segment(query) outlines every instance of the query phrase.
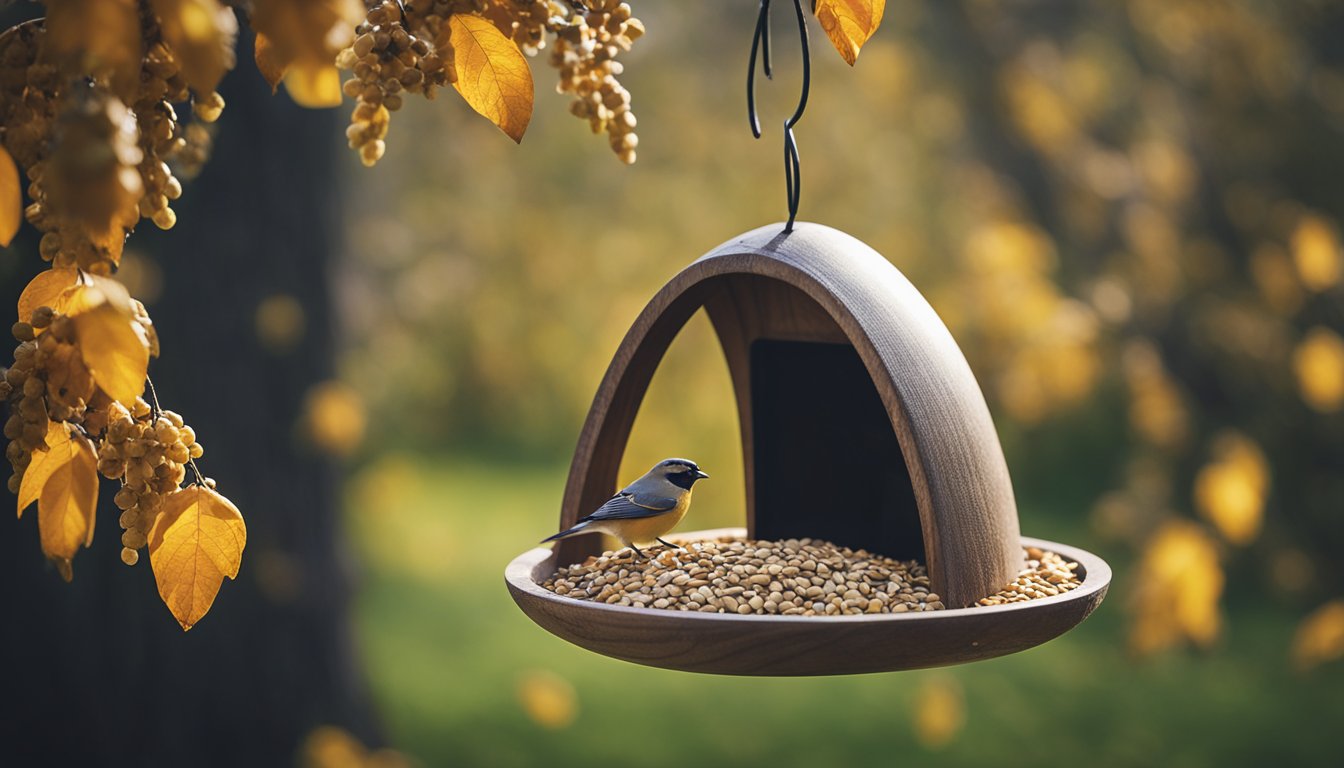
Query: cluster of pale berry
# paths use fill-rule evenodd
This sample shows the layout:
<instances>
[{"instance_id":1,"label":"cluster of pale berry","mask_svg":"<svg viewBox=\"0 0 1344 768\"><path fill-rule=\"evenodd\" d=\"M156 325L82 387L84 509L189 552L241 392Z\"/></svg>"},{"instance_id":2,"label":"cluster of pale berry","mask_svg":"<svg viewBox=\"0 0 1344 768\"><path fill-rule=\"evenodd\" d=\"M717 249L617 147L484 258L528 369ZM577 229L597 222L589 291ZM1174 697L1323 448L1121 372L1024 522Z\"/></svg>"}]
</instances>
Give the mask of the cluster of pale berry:
<instances>
[{"instance_id":1,"label":"cluster of pale berry","mask_svg":"<svg viewBox=\"0 0 1344 768\"><path fill-rule=\"evenodd\" d=\"M358 151L364 165L373 166L384 154L391 113L403 107L403 93L416 93L433 100L435 89L453 81L452 50L446 38L436 39L446 17L434 14L439 3L421 4L425 11L408 2L402 5L390 1L374 5L357 28L354 41L339 53L336 62L339 69L351 71L352 76L343 83L343 93L357 101L347 133L349 146Z\"/></svg>"},{"instance_id":2,"label":"cluster of pale berry","mask_svg":"<svg viewBox=\"0 0 1344 768\"><path fill-rule=\"evenodd\" d=\"M6 370L0 385L0 393L7 402L10 414L4 425L3 433L8 442L5 455L13 467L13 474L7 483L11 493L18 494L23 474L31 462L33 451L42 448L47 433L48 415L44 396L47 389L47 381L39 372L37 356L39 343L33 339L33 327L22 322L14 326L14 335L22 341L15 350L13 365ZM51 342L47 342L47 358L51 355Z\"/></svg>"},{"instance_id":3,"label":"cluster of pale berry","mask_svg":"<svg viewBox=\"0 0 1344 768\"><path fill-rule=\"evenodd\" d=\"M107 425L98 449L98 469L107 479L121 479L123 484L114 497L114 502L120 511L119 524L123 530L121 559L128 565L134 565L139 559L138 550L146 546L149 533L167 495L177 490L185 478L188 464L204 452L191 427L185 425L181 416L171 411L156 411L141 397L130 410L118 403L111 404ZM208 487L214 487L213 481L205 480Z\"/></svg>"},{"instance_id":4,"label":"cluster of pale berry","mask_svg":"<svg viewBox=\"0 0 1344 768\"><path fill-rule=\"evenodd\" d=\"M167 163L188 146L184 129L173 106L192 99L176 53L164 43L153 14L141 14L145 50L134 96L124 101L96 79L67 76L41 56L46 33L41 20L26 23L7 33L0 42L0 119L5 127L3 144L28 178L29 205L24 217L43 234L40 247L42 257L57 266L76 266L96 274L109 274L118 262L126 233L143 217L163 229L172 228L177 218L169 203L179 197L183 189ZM217 93L195 95L193 106L198 121L213 122L224 108ZM192 154L199 155L208 142L197 142ZM188 159L199 165L199 156Z\"/></svg>"},{"instance_id":5,"label":"cluster of pale berry","mask_svg":"<svg viewBox=\"0 0 1344 768\"><path fill-rule=\"evenodd\" d=\"M565 18L550 21L556 40L551 56L551 63L559 72L558 91L575 95L570 107L571 114L588 121L594 133L606 132L612 149L622 161L628 164L635 162L638 137L635 132L636 118L630 107L630 94L617 79L624 67L616 58L621 51L630 49L634 41L643 35L645 30L642 22L632 17L630 5L619 0L592 0L592 7L585 12L576 12Z\"/></svg>"},{"instance_id":6,"label":"cluster of pale berry","mask_svg":"<svg viewBox=\"0 0 1344 768\"><path fill-rule=\"evenodd\" d=\"M545 47L548 36L556 39L550 63L561 72L557 90L576 96L570 112L588 121L595 133L607 133L613 151L626 163L634 163L638 138L635 133L636 119L630 108L630 94L617 80L624 67L616 58L644 33L644 25L631 15L631 6L619 0L560 1L554 0L408 0L400 3L389 0L373 6L356 30L355 42L338 54L337 66L352 73L343 85L344 94L357 102L347 134L350 147L358 151L364 165L374 165L383 154L391 114L403 106L403 93L417 93L432 99L436 89L456 80L447 22L452 15L469 13L487 18L531 57Z\"/></svg>"},{"instance_id":7,"label":"cluster of pale berry","mask_svg":"<svg viewBox=\"0 0 1344 768\"><path fill-rule=\"evenodd\" d=\"M0 384L0 399L8 402L10 415L4 426L4 436L10 440L5 453L15 471L7 483L10 491L17 494L34 451L44 449L49 420L75 424L97 449L97 470L106 478L122 481L114 500L121 512L123 561L133 566L166 495L176 490L186 477L187 465L204 453L193 431L176 412L159 410L143 398L137 398L130 409L108 398L96 385L80 355L71 318L44 306L34 310L29 322L15 322L12 331L18 342L14 365L6 370ZM140 302L133 302L136 323L149 332L152 328ZM203 481L212 488L213 481Z\"/></svg>"}]
</instances>

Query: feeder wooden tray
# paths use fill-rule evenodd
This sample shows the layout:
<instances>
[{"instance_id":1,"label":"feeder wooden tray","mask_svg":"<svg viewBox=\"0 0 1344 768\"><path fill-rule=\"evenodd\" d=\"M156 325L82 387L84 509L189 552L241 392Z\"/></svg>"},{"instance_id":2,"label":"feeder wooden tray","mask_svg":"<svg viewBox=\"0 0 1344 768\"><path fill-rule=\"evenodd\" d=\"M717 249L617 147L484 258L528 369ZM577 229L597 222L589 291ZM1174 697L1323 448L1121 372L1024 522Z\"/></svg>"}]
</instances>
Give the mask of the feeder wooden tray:
<instances>
[{"instance_id":1,"label":"feeder wooden tray","mask_svg":"<svg viewBox=\"0 0 1344 768\"><path fill-rule=\"evenodd\" d=\"M519 555L505 572L514 601L538 624L568 641L615 658L674 669L732 674L813 675L899 670L971 661L1018 651L1054 638L1081 622L1103 600L1111 574L1103 560L1073 547L1021 537L1010 478L982 392L958 346L929 304L892 264L860 241L822 225L799 223L789 235L775 224L731 240L688 266L655 295L623 340L597 392L576 449L562 503L560 529L568 528L608 499L617 487L617 473L640 402L669 344L695 311L704 306L724 351L737 398L746 478L747 528L738 534L760 539L816 538L900 559L919 559L948 611L832 617L793 617L698 613L608 605L559 596L539 586L559 567L601 552L600 536L578 536ZM1034 545L1079 562L1082 587L1056 596L1001 606L966 608L1015 580L1023 565L1022 547Z\"/></svg>"}]
</instances>

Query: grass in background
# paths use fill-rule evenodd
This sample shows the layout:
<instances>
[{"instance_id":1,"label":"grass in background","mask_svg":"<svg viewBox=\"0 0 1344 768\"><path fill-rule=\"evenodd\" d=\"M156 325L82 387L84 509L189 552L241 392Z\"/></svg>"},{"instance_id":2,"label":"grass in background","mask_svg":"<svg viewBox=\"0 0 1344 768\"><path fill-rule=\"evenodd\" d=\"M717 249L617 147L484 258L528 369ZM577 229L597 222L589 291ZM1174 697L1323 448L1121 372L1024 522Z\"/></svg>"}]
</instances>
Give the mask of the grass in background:
<instances>
[{"instance_id":1,"label":"grass in background","mask_svg":"<svg viewBox=\"0 0 1344 768\"><path fill-rule=\"evenodd\" d=\"M1124 653L1123 571L1099 612L1070 634L1030 651L977 664L927 671L830 678L762 679L697 675L646 668L599 656L562 642L530 622L513 604L502 581L506 562L555 529L565 469L448 459L421 462L392 455L365 468L351 486L347 523L365 569L357 613L368 675L393 745L431 766L620 765L1026 765L1052 759L1102 765L1323 765L1344 750L1337 724L1344 721L1344 666L1334 663L1305 678L1292 674L1286 655L1296 616L1274 606L1240 608L1229 619L1224 643L1209 654L1173 654L1134 664ZM1027 532L1090 546L1069 523L1028 512L1023 523Z\"/></svg>"}]
</instances>

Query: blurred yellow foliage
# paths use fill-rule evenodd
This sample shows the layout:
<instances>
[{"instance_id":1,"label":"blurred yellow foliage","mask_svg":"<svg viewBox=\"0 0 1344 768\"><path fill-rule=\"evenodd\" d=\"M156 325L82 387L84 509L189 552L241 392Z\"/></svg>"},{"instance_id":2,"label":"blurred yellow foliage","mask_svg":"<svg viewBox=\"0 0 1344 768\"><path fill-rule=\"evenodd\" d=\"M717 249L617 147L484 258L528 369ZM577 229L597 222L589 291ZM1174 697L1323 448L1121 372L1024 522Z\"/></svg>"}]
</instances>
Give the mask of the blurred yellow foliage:
<instances>
[{"instance_id":1,"label":"blurred yellow foliage","mask_svg":"<svg viewBox=\"0 0 1344 768\"><path fill-rule=\"evenodd\" d=\"M919 743L928 749L938 749L950 743L964 727L966 717L964 697L961 687L954 679L944 676L930 677L916 692L914 704L914 734Z\"/></svg>"},{"instance_id":2,"label":"blurred yellow foliage","mask_svg":"<svg viewBox=\"0 0 1344 768\"><path fill-rule=\"evenodd\" d=\"M535 669L523 673L517 681L516 694L520 705L527 716L535 723L547 729L556 730L569 726L578 715L578 704L576 691L569 681L549 670Z\"/></svg>"},{"instance_id":3,"label":"blurred yellow foliage","mask_svg":"<svg viewBox=\"0 0 1344 768\"><path fill-rule=\"evenodd\" d=\"M1310 291L1321 292L1329 289L1338 283L1344 268L1338 231L1330 221L1317 213L1306 213L1300 218L1292 235L1292 253L1301 281Z\"/></svg>"},{"instance_id":4,"label":"blurred yellow foliage","mask_svg":"<svg viewBox=\"0 0 1344 768\"><path fill-rule=\"evenodd\" d=\"M353 387L340 381L329 380L313 385L307 393L304 402L304 423L307 435L315 446L333 455L346 456L352 453L362 441L366 430L366 412L363 399Z\"/></svg>"},{"instance_id":5,"label":"blurred yellow foliage","mask_svg":"<svg viewBox=\"0 0 1344 768\"><path fill-rule=\"evenodd\" d=\"M1135 292L1142 303L1154 308L1164 307L1179 299L1185 286L1182 271L1181 237L1176 225L1168 211L1146 202L1135 202L1124 207L1120 224L1123 237L1132 254L1125 265L1126 273L1135 287Z\"/></svg>"},{"instance_id":6,"label":"blurred yellow foliage","mask_svg":"<svg viewBox=\"0 0 1344 768\"><path fill-rule=\"evenodd\" d=\"M1329 328L1318 326L1309 330L1302 341L1293 352L1292 362L1301 398L1312 408L1323 413L1334 413L1344 407L1344 340Z\"/></svg>"},{"instance_id":7,"label":"blurred yellow foliage","mask_svg":"<svg viewBox=\"0 0 1344 768\"><path fill-rule=\"evenodd\" d=\"M1263 299L1272 311L1287 315L1297 311L1303 300L1303 292L1293 263L1286 251L1278 244L1267 242L1258 246L1251 255L1250 265L1253 280Z\"/></svg>"},{"instance_id":8,"label":"blurred yellow foliage","mask_svg":"<svg viewBox=\"0 0 1344 768\"><path fill-rule=\"evenodd\" d=\"M1264 453L1256 443L1240 433L1228 431L1217 436L1213 442L1211 461L1202 467L1195 478L1194 493L1196 506L1202 515L1213 523L1226 540L1243 546L1253 540L1259 532L1270 481L1269 467Z\"/></svg>"},{"instance_id":9,"label":"blurred yellow foliage","mask_svg":"<svg viewBox=\"0 0 1344 768\"><path fill-rule=\"evenodd\" d=\"M1132 428L1146 442L1161 448L1175 448L1186 441L1189 429L1189 417L1180 392L1163 365L1156 348L1149 340L1133 340L1126 346L1122 358L1122 366L1125 380L1130 392L1129 420Z\"/></svg>"},{"instance_id":10,"label":"blurred yellow foliage","mask_svg":"<svg viewBox=\"0 0 1344 768\"><path fill-rule=\"evenodd\" d=\"M1302 620L1295 633L1291 653L1292 662L1299 671L1306 671L1320 664L1344 658L1344 600L1336 599L1325 604Z\"/></svg>"},{"instance_id":11,"label":"blurred yellow foliage","mask_svg":"<svg viewBox=\"0 0 1344 768\"><path fill-rule=\"evenodd\" d=\"M1058 67L1058 52L1039 44L1027 56L1027 62L1020 62L1006 69L1000 78L1000 87L1007 102L1013 121L1035 148L1045 154L1062 153L1077 138L1079 131L1070 103L1043 75L1042 70L1053 71Z\"/></svg>"},{"instance_id":12,"label":"blurred yellow foliage","mask_svg":"<svg viewBox=\"0 0 1344 768\"><path fill-rule=\"evenodd\" d=\"M1098 333L1097 315L1090 306L1064 296L1052 279L1055 263L1054 244L1042 230L1014 220L992 220L977 227L967 236L962 253L967 276L958 293L961 321L983 340L982 352L993 361L998 396L1013 418L1029 423L1038 422L1053 410L1081 401L1092 393L1101 368L1094 346Z\"/></svg>"},{"instance_id":13,"label":"blurred yellow foliage","mask_svg":"<svg viewBox=\"0 0 1344 768\"><path fill-rule=\"evenodd\" d=\"M1141 655L1151 654L1177 645L1186 639L1200 647L1209 647L1218 636L1222 624L1218 604L1225 583L1215 542L1200 525L1179 519L1169 519L1161 524L1146 546L1135 576L1131 607L1134 613L1129 639L1130 649Z\"/></svg>"},{"instance_id":14,"label":"blurred yellow foliage","mask_svg":"<svg viewBox=\"0 0 1344 768\"><path fill-rule=\"evenodd\" d=\"M1183 202L1191 195L1197 180L1197 170L1188 153L1174 142L1161 139L1152 139L1140 143L1131 149L1135 165L1146 187L1155 199L1171 204Z\"/></svg>"},{"instance_id":15,"label":"blurred yellow foliage","mask_svg":"<svg viewBox=\"0 0 1344 768\"><path fill-rule=\"evenodd\" d=\"M404 755L391 749L382 749L371 752L355 737L339 727L324 724L314 729L308 734L301 749L300 764L304 768L410 768L414 763Z\"/></svg>"}]
</instances>

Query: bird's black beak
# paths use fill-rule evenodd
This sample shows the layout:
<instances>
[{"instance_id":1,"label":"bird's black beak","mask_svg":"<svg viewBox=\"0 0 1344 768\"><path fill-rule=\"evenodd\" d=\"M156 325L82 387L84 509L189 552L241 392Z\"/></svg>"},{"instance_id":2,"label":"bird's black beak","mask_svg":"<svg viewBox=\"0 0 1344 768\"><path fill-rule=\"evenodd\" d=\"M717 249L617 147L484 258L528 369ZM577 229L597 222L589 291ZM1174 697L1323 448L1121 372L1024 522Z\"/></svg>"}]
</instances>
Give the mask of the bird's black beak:
<instances>
[{"instance_id":1,"label":"bird's black beak","mask_svg":"<svg viewBox=\"0 0 1344 768\"><path fill-rule=\"evenodd\" d=\"M697 479L705 479L710 478L708 474L698 469L694 471Z\"/></svg>"}]
</instances>

